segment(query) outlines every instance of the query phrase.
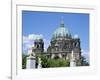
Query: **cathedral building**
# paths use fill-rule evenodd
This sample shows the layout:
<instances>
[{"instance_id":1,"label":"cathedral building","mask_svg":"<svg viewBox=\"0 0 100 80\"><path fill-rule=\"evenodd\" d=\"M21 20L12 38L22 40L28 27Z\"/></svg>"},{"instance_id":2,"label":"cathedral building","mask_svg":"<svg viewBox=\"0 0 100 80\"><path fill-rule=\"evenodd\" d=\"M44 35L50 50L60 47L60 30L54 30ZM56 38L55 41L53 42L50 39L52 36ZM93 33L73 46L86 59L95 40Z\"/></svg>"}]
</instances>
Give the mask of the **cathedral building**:
<instances>
[{"instance_id":1,"label":"cathedral building","mask_svg":"<svg viewBox=\"0 0 100 80\"><path fill-rule=\"evenodd\" d=\"M48 52L44 53L44 45L47 45L45 44L44 43L44 42L42 38L39 38L34 41L34 47L32 47L32 51L36 53L37 54L43 54L47 55L48 58L57 59L61 58L69 61L70 62L72 60L74 60L72 59L73 57L76 65L77 66L81 66L81 51L80 42L80 38L76 35L73 37L69 31L65 26L63 21L62 20L59 26L54 32L51 39L50 44L47 49L47 51Z\"/></svg>"}]
</instances>

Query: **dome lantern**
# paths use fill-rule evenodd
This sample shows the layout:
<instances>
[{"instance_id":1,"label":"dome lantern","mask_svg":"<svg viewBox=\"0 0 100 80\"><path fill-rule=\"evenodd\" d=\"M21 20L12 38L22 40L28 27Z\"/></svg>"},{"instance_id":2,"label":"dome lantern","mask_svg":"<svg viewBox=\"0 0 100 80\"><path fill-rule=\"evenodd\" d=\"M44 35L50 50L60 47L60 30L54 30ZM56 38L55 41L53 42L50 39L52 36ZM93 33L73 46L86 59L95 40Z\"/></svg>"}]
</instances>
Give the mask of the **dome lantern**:
<instances>
[{"instance_id":1,"label":"dome lantern","mask_svg":"<svg viewBox=\"0 0 100 80\"><path fill-rule=\"evenodd\" d=\"M63 18L62 16L61 21L60 27L64 27L64 23Z\"/></svg>"}]
</instances>

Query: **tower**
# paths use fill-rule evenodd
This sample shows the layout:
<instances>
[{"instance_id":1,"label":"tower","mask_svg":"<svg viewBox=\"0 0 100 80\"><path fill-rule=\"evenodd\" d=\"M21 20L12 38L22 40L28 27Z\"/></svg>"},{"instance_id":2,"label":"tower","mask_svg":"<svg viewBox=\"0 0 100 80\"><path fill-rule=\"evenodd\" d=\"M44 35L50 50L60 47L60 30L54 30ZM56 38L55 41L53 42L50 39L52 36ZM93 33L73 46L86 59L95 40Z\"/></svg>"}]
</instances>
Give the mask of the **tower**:
<instances>
[{"instance_id":1,"label":"tower","mask_svg":"<svg viewBox=\"0 0 100 80\"><path fill-rule=\"evenodd\" d=\"M75 55L76 63L77 66L80 66L81 64L81 54L80 41L80 37L79 39L78 35L75 35L73 39L73 51Z\"/></svg>"},{"instance_id":2,"label":"tower","mask_svg":"<svg viewBox=\"0 0 100 80\"><path fill-rule=\"evenodd\" d=\"M43 53L44 51L44 44L43 39L35 39L34 42L34 52L37 54Z\"/></svg>"}]
</instances>

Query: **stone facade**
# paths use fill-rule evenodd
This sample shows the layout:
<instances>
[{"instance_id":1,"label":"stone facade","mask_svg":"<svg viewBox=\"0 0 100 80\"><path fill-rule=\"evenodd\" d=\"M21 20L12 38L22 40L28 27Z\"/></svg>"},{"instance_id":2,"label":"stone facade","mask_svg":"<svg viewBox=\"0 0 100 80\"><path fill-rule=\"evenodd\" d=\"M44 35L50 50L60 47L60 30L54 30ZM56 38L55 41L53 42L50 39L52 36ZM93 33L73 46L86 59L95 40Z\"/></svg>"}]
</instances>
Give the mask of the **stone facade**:
<instances>
[{"instance_id":1,"label":"stone facade","mask_svg":"<svg viewBox=\"0 0 100 80\"><path fill-rule=\"evenodd\" d=\"M70 62L71 58L71 54L73 50L73 55L75 58L75 60L73 61L75 61L77 66L80 66L81 64L81 50L80 43L80 39L76 34L73 38L72 36L68 29L66 28L65 27L63 22L63 20L58 28L57 28L53 34L52 38L50 42L50 44L47 49L47 51L45 55L46 55L50 58L56 58L54 59L60 58L64 58L62 59L69 60ZM44 44L43 39L37 39L34 41L34 45L33 50L36 54L41 53L45 52L44 51Z\"/></svg>"}]
</instances>

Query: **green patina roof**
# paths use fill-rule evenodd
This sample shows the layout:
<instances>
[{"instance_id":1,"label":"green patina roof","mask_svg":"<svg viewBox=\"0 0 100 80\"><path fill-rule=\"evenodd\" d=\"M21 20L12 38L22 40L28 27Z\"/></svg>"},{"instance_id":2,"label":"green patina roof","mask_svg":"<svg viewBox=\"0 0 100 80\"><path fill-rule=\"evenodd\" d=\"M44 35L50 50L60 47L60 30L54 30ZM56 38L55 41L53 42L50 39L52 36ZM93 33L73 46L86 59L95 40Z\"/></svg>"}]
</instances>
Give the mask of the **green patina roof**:
<instances>
[{"instance_id":1,"label":"green patina roof","mask_svg":"<svg viewBox=\"0 0 100 80\"><path fill-rule=\"evenodd\" d=\"M53 34L52 39L61 38L59 37L64 38L62 37L67 38L70 36L71 36L71 35L68 29L64 27L64 23L62 22L61 21L60 27L55 30Z\"/></svg>"}]
</instances>

